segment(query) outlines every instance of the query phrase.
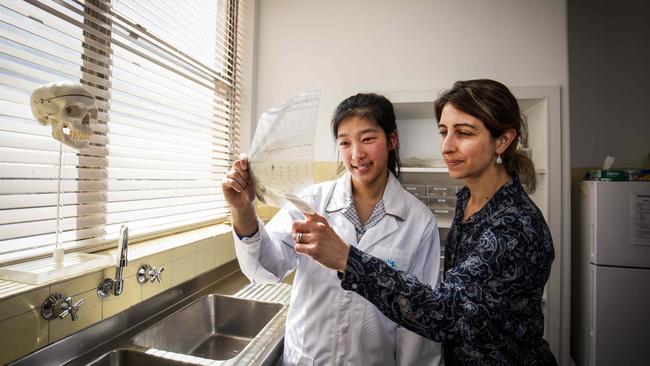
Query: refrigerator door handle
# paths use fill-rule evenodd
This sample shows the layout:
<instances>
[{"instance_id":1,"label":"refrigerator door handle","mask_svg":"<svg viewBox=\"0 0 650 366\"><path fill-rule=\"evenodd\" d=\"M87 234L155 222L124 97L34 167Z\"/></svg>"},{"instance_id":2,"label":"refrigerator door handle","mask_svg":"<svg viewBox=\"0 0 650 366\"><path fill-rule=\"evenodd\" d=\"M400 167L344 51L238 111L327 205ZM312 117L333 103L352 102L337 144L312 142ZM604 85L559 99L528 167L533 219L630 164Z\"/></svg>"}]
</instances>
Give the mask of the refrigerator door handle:
<instances>
[{"instance_id":1,"label":"refrigerator door handle","mask_svg":"<svg viewBox=\"0 0 650 366\"><path fill-rule=\"evenodd\" d=\"M595 263L595 239L596 241L595 232L595 225L592 223L590 226L590 259L592 263Z\"/></svg>"},{"instance_id":2,"label":"refrigerator door handle","mask_svg":"<svg viewBox=\"0 0 650 366\"><path fill-rule=\"evenodd\" d=\"M589 330L587 360L587 365L595 365L595 345L596 341L595 334L596 321L595 314L596 316L595 285L595 280L596 272L595 267L590 266L589 273L588 302L589 302L588 307L589 316L588 327Z\"/></svg>"}]
</instances>

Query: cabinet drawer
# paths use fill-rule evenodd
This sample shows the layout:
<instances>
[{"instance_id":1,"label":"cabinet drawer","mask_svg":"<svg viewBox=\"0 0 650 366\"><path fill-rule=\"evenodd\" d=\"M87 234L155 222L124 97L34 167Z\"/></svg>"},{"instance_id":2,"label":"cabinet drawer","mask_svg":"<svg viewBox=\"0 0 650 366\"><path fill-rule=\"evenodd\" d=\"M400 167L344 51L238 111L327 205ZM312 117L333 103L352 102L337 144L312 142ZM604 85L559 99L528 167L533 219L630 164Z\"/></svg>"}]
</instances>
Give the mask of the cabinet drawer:
<instances>
[{"instance_id":1,"label":"cabinet drawer","mask_svg":"<svg viewBox=\"0 0 650 366\"><path fill-rule=\"evenodd\" d=\"M433 197L429 196L428 199L428 206L433 209L443 209L454 210L456 206L456 198L448 196L439 196Z\"/></svg>"},{"instance_id":2,"label":"cabinet drawer","mask_svg":"<svg viewBox=\"0 0 650 366\"><path fill-rule=\"evenodd\" d=\"M431 210L436 217L438 221L448 221L453 220L453 218L455 214L455 210L453 209L432 208L431 209Z\"/></svg>"},{"instance_id":3,"label":"cabinet drawer","mask_svg":"<svg viewBox=\"0 0 650 366\"><path fill-rule=\"evenodd\" d=\"M419 198L425 198L427 195L427 186L425 185L411 184L404 184L403 186L405 190L406 190L415 196Z\"/></svg>"},{"instance_id":4,"label":"cabinet drawer","mask_svg":"<svg viewBox=\"0 0 650 366\"><path fill-rule=\"evenodd\" d=\"M452 185L427 185L427 195L430 196L455 196L455 195L457 191L457 187Z\"/></svg>"}]
</instances>

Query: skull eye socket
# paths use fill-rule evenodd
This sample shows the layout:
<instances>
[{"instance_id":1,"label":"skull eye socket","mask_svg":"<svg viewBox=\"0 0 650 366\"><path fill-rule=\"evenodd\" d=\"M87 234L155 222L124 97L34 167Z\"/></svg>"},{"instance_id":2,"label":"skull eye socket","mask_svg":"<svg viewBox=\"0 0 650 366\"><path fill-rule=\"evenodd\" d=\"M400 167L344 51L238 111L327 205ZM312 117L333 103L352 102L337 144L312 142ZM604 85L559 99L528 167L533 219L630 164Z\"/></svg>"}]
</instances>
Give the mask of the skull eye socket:
<instances>
[{"instance_id":1,"label":"skull eye socket","mask_svg":"<svg viewBox=\"0 0 650 366\"><path fill-rule=\"evenodd\" d=\"M79 115L81 111L79 107L75 105L69 105L64 108L64 112L65 116L73 116L71 117L79 116Z\"/></svg>"}]
</instances>

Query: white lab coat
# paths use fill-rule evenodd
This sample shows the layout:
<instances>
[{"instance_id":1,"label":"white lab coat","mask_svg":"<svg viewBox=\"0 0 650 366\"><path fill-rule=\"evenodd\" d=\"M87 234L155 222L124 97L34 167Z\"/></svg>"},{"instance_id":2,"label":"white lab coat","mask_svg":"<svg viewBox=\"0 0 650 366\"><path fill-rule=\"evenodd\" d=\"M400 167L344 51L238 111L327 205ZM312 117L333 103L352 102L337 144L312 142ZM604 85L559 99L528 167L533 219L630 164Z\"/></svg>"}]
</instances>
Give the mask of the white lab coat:
<instances>
[{"instance_id":1,"label":"white lab coat","mask_svg":"<svg viewBox=\"0 0 650 366\"><path fill-rule=\"evenodd\" d=\"M324 267L307 256L295 254L291 232L292 221L305 217L292 207L284 207L266 226L258 219L259 230L255 236L241 240L234 234L236 254L243 273L253 282L277 282L296 269L285 333L283 363L289 365L437 365L441 357L441 345L398 326L382 314L369 302L357 294L342 289L336 271ZM330 225L342 239L368 253L396 264L397 268L416 275L420 281L435 285L438 280L440 261L440 244L436 220L428 208L404 189L391 173L383 197L387 214L379 223L367 230L359 242L353 225L341 212L351 198L351 178L347 173L337 180L314 185L306 189L301 195L321 215L325 217Z\"/></svg>"}]
</instances>

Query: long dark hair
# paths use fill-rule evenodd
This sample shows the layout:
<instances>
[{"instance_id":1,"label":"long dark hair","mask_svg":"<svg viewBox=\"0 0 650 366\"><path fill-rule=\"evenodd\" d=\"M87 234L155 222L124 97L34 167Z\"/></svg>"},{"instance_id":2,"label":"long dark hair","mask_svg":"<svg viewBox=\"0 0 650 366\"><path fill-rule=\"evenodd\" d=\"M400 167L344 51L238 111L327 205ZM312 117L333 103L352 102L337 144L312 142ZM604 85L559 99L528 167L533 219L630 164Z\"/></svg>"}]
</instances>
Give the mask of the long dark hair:
<instances>
[{"instance_id":1,"label":"long dark hair","mask_svg":"<svg viewBox=\"0 0 650 366\"><path fill-rule=\"evenodd\" d=\"M500 136L506 131L513 128L516 132L516 137L501 156L505 168L509 175L518 177L529 192L534 192L536 185L536 178L534 165L530 158L517 148L517 144L521 136L522 130L526 128L516 99L506 86L496 81L487 79L478 79L474 80L457 81L452 88L442 93L435 103L435 113L439 122L444 105L450 103L457 109L482 121L494 139Z\"/></svg>"},{"instance_id":2,"label":"long dark hair","mask_svg":"<svg viewBox=\"0 0 650 366\"><path fill-rule=\"evenodd\" d=\"M375 123L385 132L388 142L390 134L397 133L397 129L396 120L392 103L384 96L373 93L360 93L349 97L340 103L336 109L332 118L331 127L335 140L338 135L338 129L341 123L348 118L355 117L366 119ZM389 151L388 160L388 169L398 178L400 171L399 146L399 140L393 150ZM341 163L338 168L337 173L341 172L343 168Z\"/></svg>"}]
</instances>

